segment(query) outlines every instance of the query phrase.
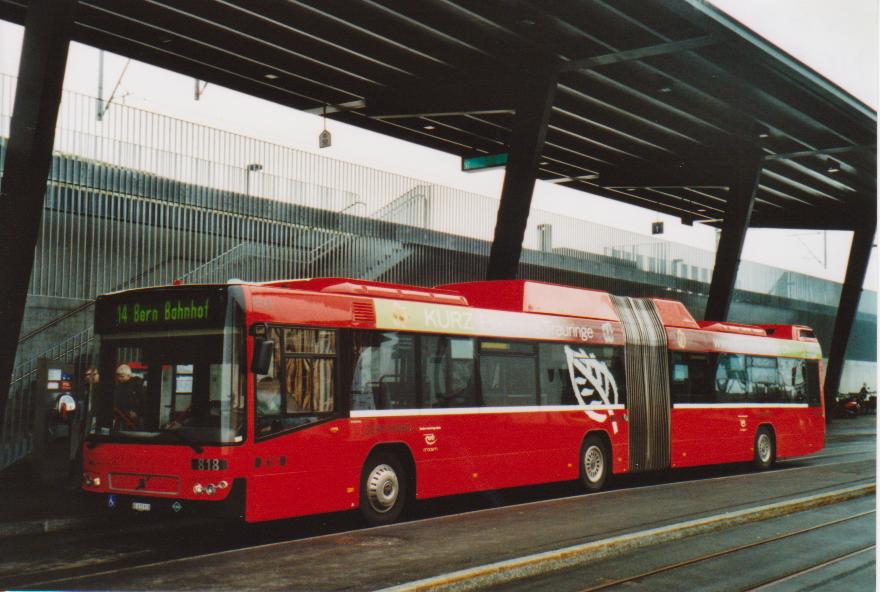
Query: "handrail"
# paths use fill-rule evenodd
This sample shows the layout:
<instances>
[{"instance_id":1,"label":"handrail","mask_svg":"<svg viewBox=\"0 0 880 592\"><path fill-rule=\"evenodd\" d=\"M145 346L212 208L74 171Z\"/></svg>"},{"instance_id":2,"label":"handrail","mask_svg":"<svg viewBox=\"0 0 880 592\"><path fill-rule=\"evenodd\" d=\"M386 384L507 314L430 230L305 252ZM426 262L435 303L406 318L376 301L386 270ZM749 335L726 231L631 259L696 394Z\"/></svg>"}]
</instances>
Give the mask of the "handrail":
<instances>
[{"instance_id":1,"label":"handrail","mask_svg":"<svg viewBox=\"0 0 880 592\"><path fill-rule=\"evenodd\" d=\"M338 211L340 212L337 213L343 213L352 208L355 206L360 205L364 206L366 208L367 206L366 202L364 202L359 200L350 204L344 208Z\"/></svg>"},{"instance_id":2,"label":"handrail","mask_svg":"<svg viewBox=\"0 0 880 592\"><path fill-rule=\"evenodd\" d=\"M95 304L95 299L91 299L76 307L68 311L39 327L32 330L23 336L19 338L18 343L19 345L40 333L77 314L86 310Z\"/></svg>"}]
</instances>

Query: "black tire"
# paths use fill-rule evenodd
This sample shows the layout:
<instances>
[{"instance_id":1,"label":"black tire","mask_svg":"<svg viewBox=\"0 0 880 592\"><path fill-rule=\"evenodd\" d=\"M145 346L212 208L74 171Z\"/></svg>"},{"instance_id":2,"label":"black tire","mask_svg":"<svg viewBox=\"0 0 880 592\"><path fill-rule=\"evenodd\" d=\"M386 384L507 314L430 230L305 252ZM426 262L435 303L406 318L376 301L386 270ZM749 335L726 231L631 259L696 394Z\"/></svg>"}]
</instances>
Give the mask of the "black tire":
<instances>
[{"instance_id":1,"label":"black tire","mask_svg":"<svg viewBox=\"0 0 880 592\"><path fill-rule=\"evenodd\" d=\"M775 439L771 430L767 426L762 426L757 431L755 436L754 453L754 465L757 470L766 470L772 467L775 461L776 457Z\"/></svg>"},{"instance_id":2,"label":"black tire","mask_svg":"<svg viewBox=\"0 0 880 592\"><path fill-rule=\"evenodd\" d=\"M384 452L377 452L369 456L363 467L360 487L359 508L361 514L369 525L376 526L390 524L396 521L402 514L407 504L409 493L409 481L403 464L395 454Z\"/></svg>"},{"instance_id":3,"label":"black tire","mask_svg":"<svg viewBox=\"0 0 880 592\"><path fill-rule=\"evenodd\" d=\"M582 487L589 492L598 491L602 489L609 475L611 466L611 459L609 451L604 441L596 435L588 435L583 442L579 453L580 479Z\"/></svg>"}]
</instances>

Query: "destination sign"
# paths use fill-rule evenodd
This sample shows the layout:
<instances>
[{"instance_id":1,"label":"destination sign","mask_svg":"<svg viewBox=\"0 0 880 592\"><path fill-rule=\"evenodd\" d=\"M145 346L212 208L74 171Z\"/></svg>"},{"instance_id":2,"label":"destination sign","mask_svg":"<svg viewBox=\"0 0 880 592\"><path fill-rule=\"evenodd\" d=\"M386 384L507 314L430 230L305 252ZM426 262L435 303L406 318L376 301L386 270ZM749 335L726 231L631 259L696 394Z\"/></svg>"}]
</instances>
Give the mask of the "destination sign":
<instances>
[{"instance_id":1,"label":"destination sign","mask_svg":"<svg viewBox=\"0 0 880 592\"><path fill-rule=\"evenodd\" d=\"M96 306L96 329L103 333L109 332L180 328L214 327L222 326L225 316L225 291L216 289L208 291L202 290L158 290L151 292L136 292L99 297Z\"/></svg>"}]
</instances>

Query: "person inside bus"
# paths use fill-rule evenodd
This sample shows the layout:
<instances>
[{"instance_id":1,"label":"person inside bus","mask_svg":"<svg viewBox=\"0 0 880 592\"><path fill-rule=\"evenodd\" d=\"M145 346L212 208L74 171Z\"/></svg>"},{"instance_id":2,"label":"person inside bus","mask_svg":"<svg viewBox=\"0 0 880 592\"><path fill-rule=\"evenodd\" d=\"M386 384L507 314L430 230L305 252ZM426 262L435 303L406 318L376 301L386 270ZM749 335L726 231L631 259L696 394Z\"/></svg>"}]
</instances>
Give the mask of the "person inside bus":
<instances>
[{"instance_id":1,"label":"person inside bus","mask_svg":"<svg viewBox=\"0 0 880 592\"><path fill-rule=\"evenodd\" d=\"M139 377L134 376L130 366L123 363L118 366L115 372L113 395L114 393L115 410L121 429L134 430L142 429L144 422L144 402L145 396L143 382Z\"/></svg>"},{"instance_id":2,"label":"person inside bus","mask_svg":"<svg viewBox=\"0 0 880 592\"><path fill-rule=\"evenodd\" d=\"M272 429L272 421L280 416L281 410L281 396L280 383L278 379L271 376L264 376L258 380L256 387L256 412L258 429L261 433L271 431Z\"/></svg>"}]
</instances>

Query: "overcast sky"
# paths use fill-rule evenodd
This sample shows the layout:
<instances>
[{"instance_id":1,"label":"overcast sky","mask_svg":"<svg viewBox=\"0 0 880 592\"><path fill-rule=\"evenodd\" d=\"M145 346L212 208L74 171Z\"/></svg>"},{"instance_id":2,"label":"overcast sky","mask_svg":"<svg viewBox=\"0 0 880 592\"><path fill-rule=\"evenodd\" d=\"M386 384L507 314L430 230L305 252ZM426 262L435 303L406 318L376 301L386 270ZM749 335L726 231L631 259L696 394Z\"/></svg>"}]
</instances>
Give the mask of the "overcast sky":
<instances>
[{"instance_id":1,"label":"overcast sky","mask_svg":"<svg viewBox=\"0 0 880 592\"><path fill-rule=\"evenodd\" d=\"M877 0L711 0L717 6L876 109L878 92ZM322 119L210 85L199 102L194 101L192 79L132 61L121 81L119 94L125 103L304 150L318 152L317 137L322 128ZM496 197L500 196L503 170L462 174L458 157L394 140L332 121L327 124L333 135L333 146L320 154ZM665 220L667 240L714 250L715 230L699 226L683 227L678 219L549 184L538 182L532 206L646 234L653 220ZM839 281L843 280L850 239L849 233L834 233L752 230L747 235L743 258ZM64 88L92 95L97 93L97 50L76 44L72 45ZM17 74L22 29L0 20L0 73ZM115 86L126 61L108 53L105 64L105 95ZM875 254L865 286L875 289L878 275ZM828 260L823 262L827 239Z\"/></svg>"}]
</instances>

